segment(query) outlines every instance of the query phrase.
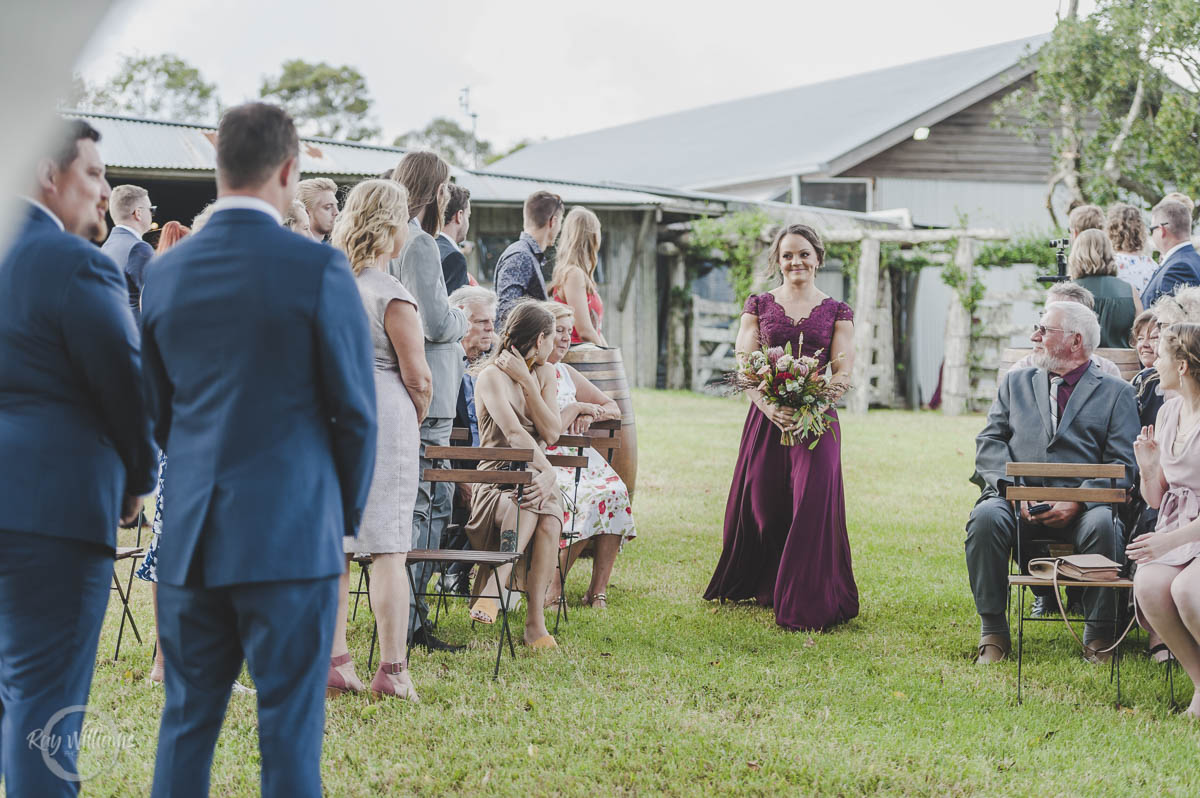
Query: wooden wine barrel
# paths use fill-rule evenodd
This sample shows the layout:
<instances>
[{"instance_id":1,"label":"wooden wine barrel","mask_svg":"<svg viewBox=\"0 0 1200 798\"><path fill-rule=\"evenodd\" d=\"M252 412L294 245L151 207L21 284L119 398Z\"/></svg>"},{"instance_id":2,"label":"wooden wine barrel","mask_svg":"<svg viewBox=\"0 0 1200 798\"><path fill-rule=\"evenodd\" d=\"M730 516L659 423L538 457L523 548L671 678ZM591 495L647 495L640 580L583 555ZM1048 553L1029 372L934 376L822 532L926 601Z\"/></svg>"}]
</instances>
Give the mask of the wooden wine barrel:
<instances>
[{"instance_id":1,"label":"wooden wine barrel","mask_svg":"<svg viewBox=\"0 0 1200 798\"><path fill-rule=\"evenodd\" d=\"M612 466L628 487L631 499L634 494L637 472L637 438L633 406L620 349L571 348L563 358L563 362L570 364L597 387L616 402L622 412L622 422L619 434L621 441L620 448L614 450L611 462Z\"/></svg>"},{"instance_id":2,"label":"wooden wine barrel","mask_svg":"<svg viewBox=\"0 0 1200 798\"><path fill-rule=\"evenodd\" d=\"M1128 348L1100 348L1095 351L1096 355L1106 358L1114 362L1120 370L1122 378L1129 382L1143 368L1137 355L1136 350ZM1027 356L1032 352L1032 348L1008 348L1003 351L997 377L997 386L1014 364Z\"/></svg>"}]
</instances>

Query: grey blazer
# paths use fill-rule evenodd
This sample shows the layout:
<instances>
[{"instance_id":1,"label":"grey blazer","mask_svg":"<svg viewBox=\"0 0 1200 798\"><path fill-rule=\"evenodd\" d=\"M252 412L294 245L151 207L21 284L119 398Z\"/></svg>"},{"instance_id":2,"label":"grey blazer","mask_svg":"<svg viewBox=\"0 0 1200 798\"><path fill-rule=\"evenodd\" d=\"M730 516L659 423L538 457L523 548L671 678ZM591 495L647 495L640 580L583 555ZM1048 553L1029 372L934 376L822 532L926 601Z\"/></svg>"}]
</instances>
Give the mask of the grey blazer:
<instances>
[{"instance_id":1,"label":"grey blazer","mask_svg":"<svg viewBox=\"0 0 1200 798\"><path fill-rule=\"evenodd\" d=\"M981 499L1003 496L1002 486L1006 483L1005 467L1008 462L1039 462L1080 464L1122 463L1127 466L1128 479L1117 484L1127 488L1136 473L1133 443L1141 428L1133 387L1120 379L1100 372L1093 363L1078 382L1062 415L1057 433L1052 436L1049 400L1049 377L1044 369L1028 368L1010 371L1002 382L983 429L977 437L976 482L982 489ZM1109 487L1108 480L1049 479L1045 480L1028 480L1028 484L1070 487Z\"/></svg>"},{"instance_id":2,"label":"grey blazer","mask_svg":"<svg viewBox=\"0 0 1200 798\"><path fill-rule=\"evenodd\" d=\"M400 255L389 263L389 272L401 282L417 300L425 335L425 356L433 376L433 393L428 415L430 419L454 418L461 379L465 369L465 352L460 343L469 326L467 316L460 310L449 306L438 244L414 219L409 221L409 235Z\"/></svg>"}]
</instances>

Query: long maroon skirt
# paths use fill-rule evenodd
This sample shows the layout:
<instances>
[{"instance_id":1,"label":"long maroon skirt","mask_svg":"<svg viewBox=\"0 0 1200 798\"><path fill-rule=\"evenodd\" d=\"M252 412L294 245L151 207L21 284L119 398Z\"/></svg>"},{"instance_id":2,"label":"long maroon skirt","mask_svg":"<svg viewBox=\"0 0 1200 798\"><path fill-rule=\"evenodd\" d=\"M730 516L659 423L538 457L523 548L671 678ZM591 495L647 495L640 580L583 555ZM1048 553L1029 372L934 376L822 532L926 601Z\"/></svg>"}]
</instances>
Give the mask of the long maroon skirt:
<instances>
[{"instance_id":1,"label":"long maroon skirt","mask_svg":"<svg viewBox=\"0 0 1200 798\"><path fill-rule=\"evenodd\" d=\"M789 629L821 630L858 616L859 604L845 519L845 506L840 457L840 422L835 422L812 451L805 440L791 447L780 444L781 432L752 403L746 422L726 508L723 551L704 599L754 600L775 610L777 624Z\"/></svg>"}]
</instances>

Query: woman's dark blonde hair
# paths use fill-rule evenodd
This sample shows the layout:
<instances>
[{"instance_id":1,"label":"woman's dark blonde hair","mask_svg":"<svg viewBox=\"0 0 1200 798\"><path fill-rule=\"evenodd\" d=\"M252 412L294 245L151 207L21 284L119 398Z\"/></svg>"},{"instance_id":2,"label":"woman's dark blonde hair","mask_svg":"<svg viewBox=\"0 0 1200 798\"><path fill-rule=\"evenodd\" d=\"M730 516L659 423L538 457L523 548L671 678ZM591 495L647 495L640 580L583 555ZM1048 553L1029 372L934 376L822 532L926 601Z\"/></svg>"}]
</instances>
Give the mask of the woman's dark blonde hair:
<instances>
[{"instance_id":1,"label":"woman's dark blonde hair","mask_svg":"<svg viewBox=\"0 0 1200 798\"><path fill-rule=\"evenodd\" d=\"M1136 317L1132 325L1129 343L1130 348L1136 348L1136 343L1137 339L1143 330L1147 327L1157 323L1156 317L1154 311L1150 309L1145 309Z\"/></svg>"},{"instance_id":2,"label":"woman's dark blonde hair","mask_svg":"<svg viewBox=\"0 0 1200 798\"><path fill-rule=\"evenodd\" d=\"M577 206L568 213L564 221L554 269L547 291L552 294L563 289L570 268L579 267L585 275L586 290L589 295L597 293L597 286L594 280L601 240L601 224L595 213L583 206Z\"/></svg>"},{"instance_id":3,"label":"woman's dark blonde hair","mask_svg":"<svg viewBox=\"0 0 1200 798\"><path fill-rule=\"evenodd\" d=\"M1160 349L1175 359L1186 363L1188 367L1188 375L1194 380L1200 383L1200 324L1188 323L1175 323L1160 331Z\"/></svg>"},{"instance_id":4,"label":"woman's dark blonde hair","mask_svg":"<svg viewBox=\"0 0 1200 798\"><path fill-rule=\"evenodd\" d=\"M404 155L392 174L392 179L402 184L408 191L410 218L421 217L420 223L424 231L432 236L437 236L442 228L445 209L449 200L448 183L450 172L449 164L432 151L413 151Z\"/></svg>"},{"instance_id":5,"label":"woman's dark blonde hair","mask_svg":"<svg viewBox=\"0 0 1200 798\"><path fill-rule=\"evenodd\" d=\"M1146 246L1147 230L1141 211L1132 205L1121 203L1111 205L1107 212L1106 231L1114 250L1121 253L1143 254Z\"/></svg>"},{"instance_id":6,"label":"woman's dark blonde hair","mask_svg":"<svg viewBox=\"0 0 1200 798\"><path fill-rule=\"evenodd\" d=\"M507 352L513 347L524 356L529 349L536 345L538 337L544 334L553 337L555 329L555 316L544 302L532 299L525 299L515 305L508 314L498 343L491 352L472 372L477 374L497 360L501 353Z\"/></svg>"},{"instance_id":7,"label":"woman's dark blonde hair","mask_svg":"<svg viewBox=\"0 0 1200 798\"><path fill-rule=\"evenodd\" d=\"M823 265L825 260L825 248L821 237L813 228L802 224L791 224L782 228L773 240L768 253L768 267L767 272L768 276L781 276L780 255L783 238L789 235L798 235L806 239L814 249L818 257L819 265Z\"/></svg>"},{"instance_id":8,"label":"woman's dark blonde hair","mask_svg":"<svg viewBox=\"0 0 1200 798\"><path fill-rule=\"evenodd\" d=\"M1087 229L1080 233L1072 243L1068 263L1068 272L1072 280L1077 280L1082 277L1093 276L1116 276L1117 270L1112 246L1106 233L1097 229Z\"/></svg>"},{"instance_id":9,"label":"woman's dark blonde hair","mask_svg":"<svg viewBox=\"0 0 1200 798\"><path fill-rule=\"evenodd\" d=\"M373 266L380 256L392 252L398 237L402 240L407 236L409 213L405 186L391 180L369 179L356 184L347 196L342 210L335 219L331 240L332 245L346 254L353 272L357 276L365 269Z\"/></svg>"}]
</instances>

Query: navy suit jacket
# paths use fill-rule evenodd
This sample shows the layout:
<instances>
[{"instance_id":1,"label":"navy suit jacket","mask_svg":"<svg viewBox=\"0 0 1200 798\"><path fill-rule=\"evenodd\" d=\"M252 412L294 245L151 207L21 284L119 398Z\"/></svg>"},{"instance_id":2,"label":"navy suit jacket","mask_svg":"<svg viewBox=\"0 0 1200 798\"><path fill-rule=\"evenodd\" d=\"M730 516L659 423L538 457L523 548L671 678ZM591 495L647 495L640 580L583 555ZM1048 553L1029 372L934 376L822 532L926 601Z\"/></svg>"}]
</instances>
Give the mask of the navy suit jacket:
<instances>
[{"instance_id":1,"label":"navy suit jacket","mask_svg":"<svg viewBox=\"0 0 1200 798\"><path fill-rule=\"evenodd\" d=\"M443 235L438 235L435 239L439 250L446 289L448 295L459 288L469 284L467 277L467 262L462 252L456 247Z\"/></svg>"},{"instance_id":2,"label":"navy suit jacket","mask_svg":"<svg viewBox=\"0 0 1200 798\"><path fill-rule=\"evenodd\" d=\"M326 577L344 571L343 535L355 535L366 503L374 466L377 429L372 345L364 308L346 258L340 251L293 234L262 211L229 208L215 213L204 229L160 256L150 274L142 298L147 400L155 420L155 436L169 458L164 484L165 529L158 553L157 574L162 584L203 587Z\"/></svg>"},{"instance_id":3,"label":"navy suit jacket","mask_svg":"<svg viewBox=\"0 0 1200 798\"><path fill-rule=\"evenodd\" d=\"M1191 243L1187 243L1165 260L1152 277L1142 294L1143 307L1150 308L1156 299L1163 295L1173 294L1179 286L1200 285L1200 256Z\"/></svg>"},{"instance_id":4,"label":"navy suit jacket","mask_svg":"<svg viewBox=\"0 0 1200 798\"><path fill-rule=\"evenodd\" d=\"M115 226L100 250L110 257L123 272L128 294L129 303L136 320L140 320L140 300L145 281L146 265L155 252L148 243L125 228Z\"/></svg>"},{"instance_id":5,"label":"navy suit jacket","mask_svg":"<svg viewBox=\"0 0 1200 798\"><path fill-rule=\"evenodd\" d=\"M150 434L149 418L141 395L142 370L137 329L127 304L124 280L113 261L85 239L62 231L42 210L30 206L23 227L0 266L0 529L84 541L113 547L124 493L145 494L153 490L157 473L157 457Z\"/></svg>"}]
</instances>

